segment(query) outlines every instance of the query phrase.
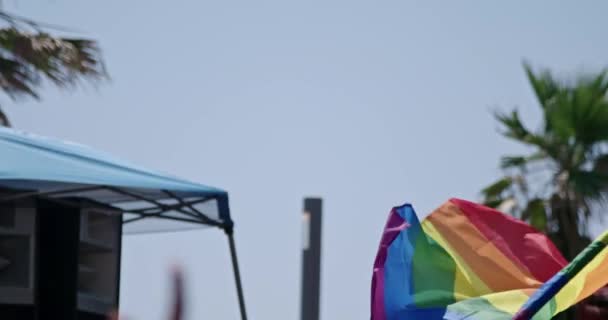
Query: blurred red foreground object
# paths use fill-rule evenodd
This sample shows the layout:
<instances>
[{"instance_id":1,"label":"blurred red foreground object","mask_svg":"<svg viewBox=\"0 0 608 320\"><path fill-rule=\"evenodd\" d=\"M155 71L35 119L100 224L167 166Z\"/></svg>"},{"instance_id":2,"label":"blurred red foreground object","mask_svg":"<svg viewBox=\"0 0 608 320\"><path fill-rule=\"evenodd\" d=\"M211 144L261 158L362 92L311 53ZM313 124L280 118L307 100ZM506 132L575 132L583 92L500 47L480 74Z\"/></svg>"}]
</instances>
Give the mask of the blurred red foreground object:
<instances>
[{"instance_id":1,"label":"blurred red foreground object","mask_svg":"<svg viewBox=\"0 0 608 320\"><path fill-rule=\"evenodd\" d=\"M183 275L180 269L176 267L173 271L173 306L171 310L169 315L168 320L181 320L183 315L184 301L184 288ZM118 313L114 311L108 315L108 320L126 320L125 318L119 317Z\"/></svg>"}]
</instances>

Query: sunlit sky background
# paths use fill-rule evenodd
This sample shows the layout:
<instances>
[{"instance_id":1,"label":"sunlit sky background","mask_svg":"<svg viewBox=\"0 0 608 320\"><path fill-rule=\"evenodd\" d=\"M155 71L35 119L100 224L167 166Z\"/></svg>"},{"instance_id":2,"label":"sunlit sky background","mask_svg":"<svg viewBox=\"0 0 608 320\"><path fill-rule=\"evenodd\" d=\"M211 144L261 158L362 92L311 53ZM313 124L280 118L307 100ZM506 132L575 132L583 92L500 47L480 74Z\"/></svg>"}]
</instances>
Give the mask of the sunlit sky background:
<instances>
[{"instance_id":1,"label":"sunlit sky background","mask_svg":"<svg viewBox=\"0 0 608 320\"><path fill-rule=\"evenodd\" d=\"M4 98L1 102L17 128L90 145L142 165L229 190L230 194L250 319L299 319L301 202L306 195L322 196L325 201L322 300L323 320L369 319L369 297L372 261L389 208L410 201L423 215L451 197L478 200L478 190L498 176L498 156L523 150L499 136L490 111L518 106L531 126L538 124L538 108L520 64L525 58L538 67L548 67L565 76L608 65L606 1L520 1L284 1L4 1L5 8L21 15L73 28L85 36L100 40L112 82L71 93L45 88L42 102L24 101L18 105ZM184 266L188 279L188 319L237 319L238 311L225 236L217 229L124 238L121 297L122 311L134 320L165 319L170 267L174 262Z\"/></svg>"}]
</instances>

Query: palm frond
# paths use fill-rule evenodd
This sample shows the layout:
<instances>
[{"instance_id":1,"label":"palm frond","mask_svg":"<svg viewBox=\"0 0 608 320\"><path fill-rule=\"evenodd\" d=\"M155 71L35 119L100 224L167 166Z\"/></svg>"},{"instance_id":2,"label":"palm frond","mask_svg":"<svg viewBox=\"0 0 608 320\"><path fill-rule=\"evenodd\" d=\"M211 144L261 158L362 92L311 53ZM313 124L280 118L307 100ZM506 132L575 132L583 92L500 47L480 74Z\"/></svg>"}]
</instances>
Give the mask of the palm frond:
<instances>
[{"instance_id":1,"label":"palm frond","mask_svg":"<svg viewBox=\"0 0 608 320\"><path fill-rule=\"evenodd\" d=\"M545 103L544 109L545 119L547 123L548 133L560 138L561 141L588 145L608 139L608 103L606 100L606 95L608 91L608 79L605 72L603 71L588 77L583 77L572 84L559 86L557 92L554 92L551 100Z\"/></svg>"},{"instance_id":2,"label":"palm frond","mask_svg":"<svg viewBox=\"0 0 608 320\"><path fill-rule=\"evenodd\" d=\"M545 70L537 75L532 69L532 68L528 62L523 62L524 68L529 82L532 87L541 107L544 109L549 104L551 100L559 90L560 86L559 82L552 76L550 72Z\"/></svg>"},{"instance_id":3,"label":"palm frond","mask_svg":"<svg viewBox=\"0 0 608 320\"><path fill-rule=\"evenodd\" d=\"M22 95L27 95L38 99L38 95L34 88L39 85L39 80L40 76L30 68L17 61L0 57L0 88L10 97L14 99Z\"/></svg>"},{"instance_id":4,"label":"palm frond","mask_svg":"<svg viewBox=\"0 0 608 320\"><path fill-rule=\"evenodd\" d=\"M1 109L0 110L0 126L11 127L11 123L8 118L8 117L5 112Z\"/></svg>"},{"instance_id":5,"label":"palm frond","mask_svg":"<svg viewBox=\"0 0 608 320\"><path fill-rule=\"evenodd\" d=\"M599 156L594 160L593 167L593 171L600 174L607 175L608 177L608 154L604 154Z\"/></svg>"},{"instance_id":6,"label":"palm frond","mask_svg":"<svg viewBox=\"0 0 608 320\"><path fill-rule=\"evenodd\" d=\"M489 200L499 198L504 191L511 187L513 183L513 179L510 177L504 177L484 188L481 192L485 199Z\"/></svg>"},{"instance_id":7,"label":"palm frond","mask_svg":"<svg viewBox=\"0 0 608 320\"><path fill-rule=\"evenodd\" d=\"M503 199L496 206L492 207L501 212L509 214L514 216L515 215L518 208L519 204L516 198L514 197L508 197Z\"/></svg>"},{"instance_id":8,"label":"palm frond","mask_svg":"<svg viewBox=\"0 0 608 320\"><path fill-rule=\"evenodd\" d=\"M546 208L544 200L539 198L530 200L522 213L522 220L527 220L532 226L541 231L547 231L548 223L548 217Z\"/></svg>"},{"instance_id":9,"label":"palm frond","mask_svg":"<svg viewBox=\"0 0 608 320\"><path fill-rule=\"evenodd\" d=\"M572 170L568 177L568 184L571 190L572 190L581 198L599 200L603 197L605 197L605 193L608 188L608 175L601 172L595 172L591 170Z\"/></svg>"},{"instance_id":10,"label":"palm frond","mask_svg":"<svg viewBox=\"0 0 608 320\"><path fill-rule=\"evenodd\" d=\"M500 165L501 169L520 168L525 166L533 162L544 160L547 158L546 154L542 152L536 152L528 156L505 156L501 157L500 161Z\"/></svg>"},{"instance_id":11,"label":"palm frond","mask_svg":"<svg viewBox=\"0 0 608 320\"><path fill-rule=\"evenodd\" d=\"M533 139L533 135L524 125L520 118L517 110L514 110L510 113L495 112L494 116L499 122L503 127L504 131L501 133L505 136L517 140L521 142L528 143Z\"/></svg>"},{"instance_id":12,"label":"palm frond","mask_svg":"<svg viewBox=\"0 0 608 320\"><path fill-rule=\"evenodd\" d=\"M82 80L96 80L106 77L106 72L101 57L101 52L94 41L79 39L55 38L45 33L31 34L12 28L6 29L0 29L0 54L14 65L10 68L0 68L0 73L4 74L6 78L16 78L21 80L13 86L14 90L10 92L11 97L20 94L36 97L35 88L40 85L43 77L60 87L75 85ZM14 76L15 70L20 71L18 75ZM20 86L24 90L19 90Z\"/></svg>"}]
</instances>

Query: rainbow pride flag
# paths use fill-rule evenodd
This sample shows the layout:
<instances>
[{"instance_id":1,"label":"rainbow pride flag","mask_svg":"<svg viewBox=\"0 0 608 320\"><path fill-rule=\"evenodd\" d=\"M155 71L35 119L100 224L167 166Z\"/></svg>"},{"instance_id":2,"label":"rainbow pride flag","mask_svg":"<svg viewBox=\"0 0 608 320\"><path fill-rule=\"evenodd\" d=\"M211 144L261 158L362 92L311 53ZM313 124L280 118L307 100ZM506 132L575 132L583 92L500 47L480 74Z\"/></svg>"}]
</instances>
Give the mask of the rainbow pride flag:
<instances>
[{"instance_id":1,"label":"rainbow pride flag","mask_svg":"<svg viewBox=\"0 0 608 320\"><path fill-rule=\"evenodd\" d=\"M420 222L412 206L408 205L393 208L384 231L374 265L372 284L371 320L407 320L411 319L482 320L532 319L537 320L548 319L588 296L608 283L608 258L607 239L599 239L579 257L564 269L567 262L548 238L523 222L492 209L465 200L451 199Z\"/></svg>"}]
</instances>

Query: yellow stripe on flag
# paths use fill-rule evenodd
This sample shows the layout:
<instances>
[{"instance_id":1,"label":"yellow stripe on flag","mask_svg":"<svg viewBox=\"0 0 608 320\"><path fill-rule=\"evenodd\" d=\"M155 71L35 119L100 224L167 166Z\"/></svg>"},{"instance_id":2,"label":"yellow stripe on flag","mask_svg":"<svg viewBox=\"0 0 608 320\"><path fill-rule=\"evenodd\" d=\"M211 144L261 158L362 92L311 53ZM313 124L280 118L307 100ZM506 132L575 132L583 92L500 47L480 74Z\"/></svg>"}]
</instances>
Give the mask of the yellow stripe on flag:
<instances>
[{"instance_id":1,"label":"yellow stripe on flag","mask_svg":"<svg viewBox=\"0 0 608 320\"><path fill-rule=\"evenodd\" d=\"M436 229L431 222L427 221L422 222L422 227L425 233L435 241L449 253L456 265L455 275L454 292L455 300L458 301L464 300L472 297L476 297L487 294L492 293L492 292L486 285L470 268L466 263L462 257L455 253L455 251Z\"/></svg>"}]
</instances>

